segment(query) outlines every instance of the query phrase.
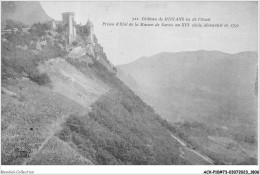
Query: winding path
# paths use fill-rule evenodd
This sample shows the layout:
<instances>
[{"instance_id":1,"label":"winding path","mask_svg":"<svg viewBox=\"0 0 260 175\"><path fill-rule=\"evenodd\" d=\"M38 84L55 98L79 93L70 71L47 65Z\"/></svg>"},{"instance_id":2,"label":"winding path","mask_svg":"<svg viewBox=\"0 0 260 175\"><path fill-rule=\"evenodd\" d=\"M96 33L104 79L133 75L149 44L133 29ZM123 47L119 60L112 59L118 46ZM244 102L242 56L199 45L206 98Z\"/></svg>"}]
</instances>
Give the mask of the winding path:
<instances>
[{"instance_id":1,"label":"winding path","mask_svg":"<svg viewBox=\"0 0 260 175\"><path fill-rule=\"evenodd\" d=\"M204 155L203 155L200 153L192 149L188 148L186 144L181 140L172 134L171 133L171 137L178 141L184 148L194 153L203 159L207 162L212 165L214 165L214 161L208 157Z\"/></svg>"},{"instance_id":2,"label":"winding path","mask_svg":"<svg viewBox=\"0 0 260 175\"><path fill-rule=\"evenodd\" d=\"M41 151L51 138L62 129L62 124L65 123L65 122L68 117L68 115L63 115L63 116L58 119L58 120L53 123L51 128L53 128L52 132L51 133L45 140L38 148L38 149L33 152L30 156L30 158L24 160L23 165L25 165L32 160L33 160L33 159L37 154L38 153Z\"/></svg>"}]
</instances>

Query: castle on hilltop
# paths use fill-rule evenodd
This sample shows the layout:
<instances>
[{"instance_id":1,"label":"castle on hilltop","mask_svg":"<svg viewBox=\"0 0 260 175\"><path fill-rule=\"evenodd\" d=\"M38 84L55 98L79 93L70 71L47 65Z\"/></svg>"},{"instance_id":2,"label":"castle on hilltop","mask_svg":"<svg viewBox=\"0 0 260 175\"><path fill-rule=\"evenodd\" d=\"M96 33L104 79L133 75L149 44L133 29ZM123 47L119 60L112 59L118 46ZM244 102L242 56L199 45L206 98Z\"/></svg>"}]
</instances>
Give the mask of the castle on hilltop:
<instances>
[{"instance_id":1,"label":"castle on hilltop","mask_svg":"<svg viewBox=\"0 0 260 175\"><path fill-rule=\"evenodd\" d=\"M68 44L72 44L77 38L77 32L82 32L80 31L84 30L84 26L78 25L76 23L74 19L74 13L72 12L66 12L62 13L62 21L54 21L56 20L49 21L49 25L51 26L51 29L56 30L59 24L60 25L61 25L66 35L66 43ZM90 44L94 44L94 27L92 23L88 19L86 26L90 27L89 28L89 34L88 41L86 41ZM79 31L76 30L78 29Z\"/></svg>"}]
</instances>

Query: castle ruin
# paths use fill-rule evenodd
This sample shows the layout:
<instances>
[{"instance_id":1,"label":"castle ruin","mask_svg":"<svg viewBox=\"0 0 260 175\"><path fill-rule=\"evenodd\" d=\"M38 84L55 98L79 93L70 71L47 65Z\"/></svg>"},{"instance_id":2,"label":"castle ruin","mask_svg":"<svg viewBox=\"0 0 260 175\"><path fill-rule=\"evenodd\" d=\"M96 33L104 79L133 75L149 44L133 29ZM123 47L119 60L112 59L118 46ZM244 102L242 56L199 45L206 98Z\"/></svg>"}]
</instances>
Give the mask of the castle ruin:
<instances>
[{"instance_id":1,"label":"castle ruin","mask_svg":"<svg viewBox=\"0 0 260 175\"><path fill-rule=\"evenodd\" d=\"M70 44L74 41L76 40L76 22L74 20L74 13L72 12L64 12L66 13L62 13L62 21L63 25L65 28L67 36L67 43Z\"/></svg>"},{"instance_id":2,"label":"castle ruin","mask_svg":"<svg viewBox=\"0 0 260 175\"><path fill-rule=\"evenodd\" d=\"M86 25L80 25L82 24L77 25L74 19L74 13L72 12L65 12L63 13L62 14L62 21L58 21L54 20L48 21L48 25L50 26L51 30L55 30L60 26L65 34L66 36L66 44L67 44L71 45L77 38L77 32L80 33L87 33L88 36L85 38L87 45L90 44L94 46L95 46L94 31L94 27L91 21L88 18Z\"/></svg>"},{"instance_id":3,"label":"castle ruin","mask_svg":"<svg viewBox=\"0 0 260 175\"><path fill-rule=\"evenodd\" d=\"M88 19L86 26L88 26L89 30L89 39L88 43L91 44L95 45L94 44L94 27L91 21Z\"/></svg>"}]
</instances>

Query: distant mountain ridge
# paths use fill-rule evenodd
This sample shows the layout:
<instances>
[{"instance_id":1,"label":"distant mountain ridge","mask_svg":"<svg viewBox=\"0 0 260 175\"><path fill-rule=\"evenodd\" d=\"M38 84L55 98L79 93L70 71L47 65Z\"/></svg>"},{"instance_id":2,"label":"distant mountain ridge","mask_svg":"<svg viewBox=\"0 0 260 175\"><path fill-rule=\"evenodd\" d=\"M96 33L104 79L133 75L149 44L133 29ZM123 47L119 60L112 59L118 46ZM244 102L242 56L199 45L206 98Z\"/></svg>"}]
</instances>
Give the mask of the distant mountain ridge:
<instances>
[{"instance_id":1,"label":"distant mountain ridge","mask_svg":"<svg viewBox=\"0 0 260 175\"><path fill-rule=\"evenodd\" d=\"M172 53L161 53L148 57L143 57L138 60L128 64L118 66L117 76L148 104L151 105L156 112L166 119L191 141L193 146L220 164L256 164L257 160L257 123L258 119L257 106L257 64L258 60L256 52L243 52L232 54L216 51L210 51L200 50L198 51Z\"/></svg>"},{"instance_id":2,"label":"distant mountain ridge","mask_svg":"<svg viewBox=\"0 0 260 175\"><path fill-rule=\"evenodd\" d=\"M200 50L198 51L179 52L173 53L165 52L154 55L150 57L143 57L131 63L117 66L118 70L118 77L125 82L128 86L137 91L147 95L147 98L159 98L163 97L167 99L166 101L181 94L184 94L190 97L193 96L194 98L201 97L214 98L229 95L240 97L250 96L254 95L257 66L257 52L242 52L235 54L231 54L218 51L210 51Z\"/></svg>"},{"instance_id":3,"label":"distant mountain ridge","mask_svg":"<svg viewBox=\"0 0 260 175\"><path fill-rule=\"evenodd\" d=\"M27 25L31 25L35 23L41 22L45 22L51 20L51 19L46 13L43 9L40 3L41 2L35 1L3 1L5 2L1 2L1 19L2 29L5 25L5 23L7 19L9 19L20 22Z\"/></svg>"}]
</instances>

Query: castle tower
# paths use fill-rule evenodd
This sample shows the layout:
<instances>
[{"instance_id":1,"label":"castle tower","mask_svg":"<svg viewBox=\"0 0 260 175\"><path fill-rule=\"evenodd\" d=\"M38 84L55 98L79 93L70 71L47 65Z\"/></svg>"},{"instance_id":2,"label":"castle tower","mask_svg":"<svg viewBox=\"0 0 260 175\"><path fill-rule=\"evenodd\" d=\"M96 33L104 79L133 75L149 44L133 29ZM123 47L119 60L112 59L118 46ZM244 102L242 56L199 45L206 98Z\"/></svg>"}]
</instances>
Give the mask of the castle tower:
<instances>
[{"instance_id":1,"label":"castle tower","mask_svg":"<svg viewBox=\"0 0 260 175\"><path fill-rule=\"evenodd\" d=\"M89 43L94 44L94 27L91 21L88 19L86 26L87 25L89 29L90 34L89 32Z\"/></svg>"},{"instance_id":2,"label":"castle tower","mask_svg":"<svg viewBox=\"0 0 260 175\"><path fill-rule=\"evenodd\" d=\"M76 36L76 31L74 17L74 13L72 12L64 12L66 13L62 13L62 21L64 26L66 26L66 30L68 31L66 31L68 36L67 35L68 39L68 43L71 44L74 40L75 42Z\"/></svg>"}]
</instances>

